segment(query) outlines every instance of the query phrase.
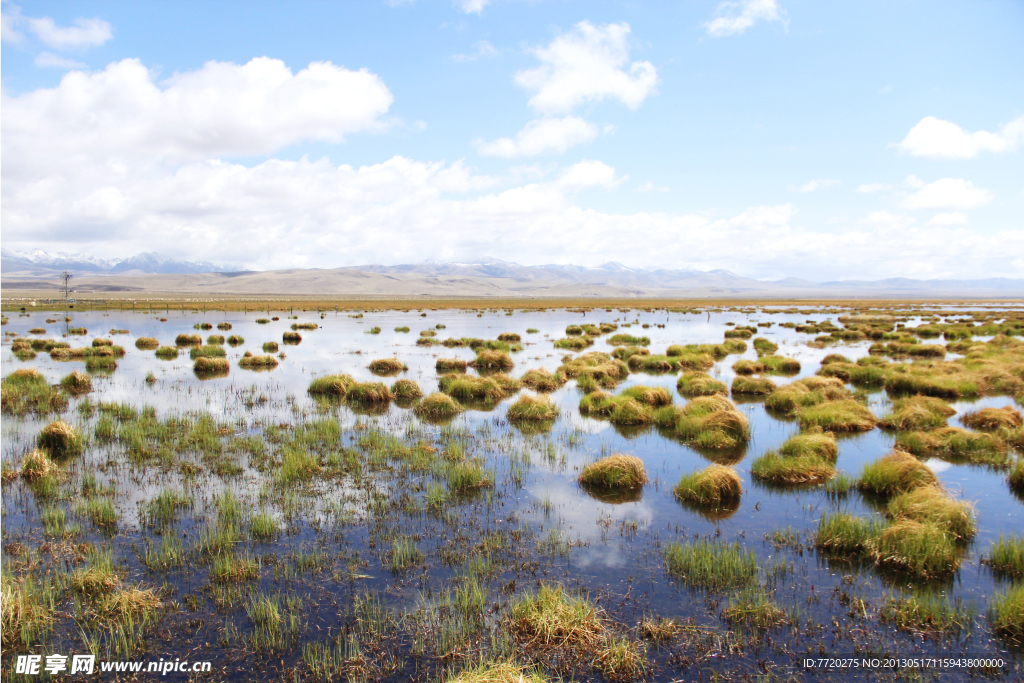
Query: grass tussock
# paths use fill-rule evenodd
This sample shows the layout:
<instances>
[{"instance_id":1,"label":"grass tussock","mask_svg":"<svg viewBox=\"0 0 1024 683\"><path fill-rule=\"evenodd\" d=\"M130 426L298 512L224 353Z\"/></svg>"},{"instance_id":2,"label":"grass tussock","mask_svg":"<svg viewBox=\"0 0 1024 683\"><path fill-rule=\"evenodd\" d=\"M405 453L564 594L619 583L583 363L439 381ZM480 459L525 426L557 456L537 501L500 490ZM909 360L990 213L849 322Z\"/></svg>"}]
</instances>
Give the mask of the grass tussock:
<instances>
[{"instance_id":1,"label":"grass tussock","mask_svg":"<svg viewBox=\"0 0 1024 683\"><path fill-rule=\"evenodd\" d=\"M1017 578L1024 577L1024 537L1012 536L1005 538L1000 534L999 541L993 544L988 554L983 560L996 573Z\"/></svg>"},{"instance_id":2,"label":"grass tussock","mask_svg":"<svg viewBox=\"0 0 1024 683\"><path fill-rule=\"evenodd\" d=\"M894 450L885 456L864 466L857 485L859 489L883 497L892 497L923 486L934 486L939 482L933 471L912 455L902 450Z\"/></svg>"},{"instance_id":3,"label":"grass tussock","mask_svg":"<svg viewBox=\"0 0 1024 683\"><path fill-rule=\"evenodd\" d=\"M732 367L733 371L738 375L750 375L762 373L766 371L766 367L762 362L746 359L742 359L735 362Z\"/></svg>"},{"instance_id":4,"label":"grass tussock","mask_svg":"<svg viewBox=\"0 0 1024 683\"><path fill-rule=\"evenodd\" d=\"M1011 467L1008 476L1008 483L1011 489L1019 494L1024 494L1024 459L1018 459Z\"/></svg>"},{"instance_id":5,"label":"grass tussock","mask_svg":"<svg viewBox=\"0 0 1024 683\"><path fill-rule=\"evenodd\" d=\"M552 373L544 369L531 369L520 378L523 385L532 389L538 392L547 393L555 391L565 384L568 380L564 374L560 372Z\"/></svg>"},{"instance_id":6,"label":"grass tussock","mask_svg":"<svg viewBox=\"0 0 1024 683\"><path fill-rule=\"evenodd\" d=\"M961 416L960 421L969 428L987 431L995 431L1001 429L1011 429L1021 427L1024 423L1021 414L1011 406L1006 406L1001 408L984 408L977 411L967 413Z\"/></svg>"},{"instance_id":7,"label":"grass tussock","mask_svg":"<svg viewBox=\"0 0 1024 683\"><path fill-rule=\"evenodd\" d=\"M444 375L439 378L439 386L441 391L461 402L480 402L486 404L491 404L501 401L519 389L521 385L518 381L502 373L482 377L478 377L455 374Z\"/></svg>"},{"instance_id":8,"label":"grass tussock","mask_svg":"<svg viewBox=\"0 0 1024 683\"><path fill-rule=\"evenodd\" d=\"M285 331L282 336L282 342L285 344L291 344L293 345L301 343L302 337L300 333L296 332L289 332Z\"/></svg>"},{"instance_id":9,"label":"grass tussock","mask_svg":"<svg viewBox=\"0 0 1024 683\"><path fill-rule=\"evenodd\" d=\"M722 615L729 624L765 630L789 623L788 613L773 602L766 588L758 586L749 586L730 599L729 603Z\"/></svg>"},{"instance_id":10,"label":"grass tussock","mask_svg":"<svg viewBox=\"0 0 1024 683\"><path fill-rule=\"evenodd\" d=\"M819 520L815 541L816 548L824 554L834 557L856 557L865 553L871 540L877 533L879 523L842 512L823 515Z\"/></svg>"},{"instance_id":11,"label":"grass tussock","mask_svg":"<svg viewBox=\"0 0 1024 683\"><path fill-rule=\"evenodd\" d=\"M739 543L725 544L703 539L694 542L670 543L664 547L664 561L667 572L691 586L717 590L748 585L756 579L758 571L756 553L751 549L743 549Z\"/></svg>"},{"instance_id":12,"label":"grass tussock","mask_svg":"<svg viewBox=\"0 0 1024 683\"><path fill-rule=\"evenodd\" d=\"M674 492L677 498L684 502L695 506L711 508L725 507L738 502L742 494L742 483L738 473L732 468L716 464L712 464L703 470L683 476L674 488Z\"/></svg>"},{"instance_id":13,"label":"grass tussock","mask_svg":"<svg viewBox=\"0 0 1024 683\"><path fill-rule=\"evenodd\" d=\"M619 454L615 454L604 458L585 467L578 478L579 483L586 487L605 489L635 489L641 487L648 481L642 459L632 456Z\"/></svg>"},{"instance_id":14,"label":"grass tussock","mask_svg":"<svg viewBox=\"0 0 1024 683\"><path fill-rule=\"evenodd\" d=\"M39 433L36 440L37 445L48 452L53 458L62 459L72 457L81 453L84 445L83 437L73 426L62 420L56 420L46 425Z\"/></svg>"},{"instance_id":15,"label":"grass tussock","mask_svg":"<svg viewBox=\"0 0 1024 683\"><path fill-rule=\"evenodd\" d=\"M438 373L463 373L467 370L469 363L463 359L453 358L439 358L435 364L435 368Z\"/></svg>"},{"instance_id":16,"label":"grass tussock","mask_svg":"<svg viewBox=\"0 0 1024 683\"><path fill-rule=\"evenodd\" d=\"M765 366L765 372L772 374L788 376L794 375L800 372L801 368L801 364L798 360L775 355L766 355L760 357L760 362Z\"/></svg>"},{"instance_id":17,"label":"grass tussock","mask_svg":"<svg viewBox=\"0 0 1024 683\"><path fill-rule=\"evenodd\" d=\"M380 382L356 382L349 387L346 398L349 402L366 405L369 404L381 404L389 402L395 399L388 386Z\"/></svg>"},{"instance_id":18,"label":"grass tussock","mask_svg":"<svg viewBox=\"0 0 1024 683\"><path fill-rule=\"evenodd\" d=\"M1004 637L1018 644L1024 643L1024 583L1019 583L1010 587L1007 592L994 595L989 602L990 619L994 631Z\"/></svg>"},{"instance_id":19,"label":"grass tussock","mask_svg":"<svg viewBox=\"0 0 1024 683\"><path fill-rule=\"evenodd\" d=\"M136 340L135 345L137 349L144 350L151 350L159 347L159 342L157 339L149 337L141 337Z\"/></svg>"},{"instance_id":20,"label":"grass tussock","mask_svg":"<svg viewBox=\"0 0 1024 683\"><path fill-rule=\"evenodd\" d=\"M545 683L545 679L536 671L509 661L499 662L481 663L475 666L471 666L451 675L445 679L444 683Z\"/></svg>"},{"instance_id":21,"label":"grass tussock","mask_svg":"<svg viewBox=\"0 0 1024 683\"><path fill-rule=\"evenodd\" d=\"M591 352L565 362L558 370L568 379L576 379L581 388L588 384L594 388L613 388L630 375L629 367L621 361L616 360L604 353L598 352Z\"/></svg>"},{"instance_id":22,"label":"grass tussock","mask_svg":"<svg viewBox=\"0 0 1024 683\"><path fill-rule=\"evenodd\" d=\"M206 344L211 345L223 345L225 342L225 337L222 335L208 335Z\"/></svg>"},{"instance_id":23,"label":"grass tussock","mask_svg":"<svg viewBox=\"0 0 1024 683\"><path fill-rule=\"evenodd\" d=\"M350 387L355 384L355 380L349 375L345 374L334 374L316 378L312 380L307 390L310 395L317 396L330 397L338 399L343 399L347 394Z\"/></svg>"},{"instance_id":24,"label":"grass tussock","mask_svg":"<svg viewBox=\"0 0 1024 683\"><path fill-rule=\"evenodd\" d=\"M393 383L391 387L391 391L396 400L407 401L421 398L423 395L422 391L416 381L407 379L400 379Z\"/></svg>"},{"instance_id":25,"label":"grass tussock","mask_svg":"<svg viewBox=\"0 0 1024 683\"><path fill-rule=\"evenodd\" d=\"M214 344L208 344L193 348L190 351L190 358L193 360L203 357L212 358L222 358L226 357L226 351L222 346Z\"/></svg>"},{"instance_id":26,"label":"grass tussock","mask_svg":"<svg viewBox=\"0 0 1024 683\"><path fill-rule=\"evenodd\" d=\"M826 431L839 432L858 432L869 431L875 428L877 420L867 407L852 399L843 399L834 401L827 401L821 404L805 408L799 412L799 419L801 428L806 429L818 427Z\"/></svg>"},{"instance_id":27,"label":"grass tussock","mask_svg":"<svg viewBox=\"0 0 1024 683\"><path fill-rule=\"evenodd\" d=\"M880 420L879 425L883 428L902 431L913 430L929 430L946 427L948 418L956 414L956 410L951 407L943 400L939 398L926 396L915 396L894 400L891 412Z\"/></svg>"},{"instance_id":28,"label":"grass tussock","mask_svg":"<svg viewBox=\"0 0 1024 683\"><path fill-rule=\"evenodd\" d=\"M279 350L279 346L277 342L272 342L263 342L262 349L264 353L277 353Z\"/></svg>"},{"instance_id":29,"label":"grass tussock","mask_svg":"<svg viewBox=\"0 0 1024 683\"><path fill-rule=\"evenodd\" d=\"M945 491L936 485L918 487L895 497L888 503L887 514L894 520L905 519L934 525L949 532L959 542L966 542L973 538L977 531L976 514L973 505L967 502L955 500L949 497Z\"/></svg>"},{"instance_id":30,"label":"grass tussock","mask_svg":"<svg viewBox=\"0 0 1024 683\"><path fill-rule=\"evenodd\" d=\"M183 333L178 335L175 340L175 344L180 347L193 346L198 346L202 344L202 337L197 334L187 334Z\"/></svg>"},{"instance_id":31,"label":"grass tussock","mask_svg":"<svg viewBox=\"0 0 1024 683\"><path fill-rule=\"evenodd\" d=\"M42 415L60 411L67 407L68 399L66 392L49 385L44 376L33 368L21 368L12 372L0 382L0 403L3 413L17 415L31 413Z\"/></svg>"},{"instance_id":32,"label":"grass tussock","mask_svg":"<svg viewBox=\"0 0 1024 683\"><path fill-rule=\"evenodd\" d=\"M413 411L422 418L436 419L449 419L454 417L464 411L463 407L447 394L439 392L435 392L422 400Z\"/></svg>"},{"instance_id":33,"label":"grass tussock","mask_svg":"<svg viewBox=\"0 0 1024 683\"><path fill-rule=\"evenodd\" d=\"M682 440L695 446L712 450L732 449L745 443L750 440L750 429L746 416L725 396L716 395L695 398L681 408L667 407L660 409L655 415L658 425L674 430L675 435Z\"/></svg>"},{"instance_id":34,"label":"grass tussock","mask_svg":"<svg viewBox=\"0 0 1024 683\"><path fill-rule=\"evenodd\" d=\"M876 565L889 570L905 573L923 580L930 580L953 575L958 569L962 558L952 533L936 525L905 518L898 518L879 532L869 543L869 550Z\"/></svg>"},{"instance_id":35,"label":"grass tussock","mask_svg":"<svg viewBox=\"0 0 1024 683\"><path fill-rule=\"evenodd\" d=\"M559 414L559 407L545 396L539 396L523 395L510 406L507 415L508 419L512 422L535 421L547 421L556 419Z\"/></svg>"},{"instance_id":36,"label":"grass tussock","mask_svg":"<svg viewBox=\"0 0 1024 683\"><path fill-rule=\"evenodd\" d=\"M604 418L615 424L628 425L637 425L648 424L653 421L653 413L650 407L631 396L623 394L614 395L598 390L585 395L581 400L579 406L580 415Z\"/></svg>"},{"instance_id":37,"label":"grass tussock","mask_svg":"<svg viewBox=\"0 0 1024 683\"><path fill-rule=\"evenodd\" d=\"M778 386L768 378L758 378L739 376L734 379L731 387L731 391L734 396L765 396L769 395L775 391Z\"/></svg>"},{"instance_id":38,"label":"grass tussock","mask_svg":"<svg viewBox=\"0 0 1024 683\"><path fill-rule=\"evenodd\" d=\"M72 395L79 395L87 393L92 390L92 382L90 376L76 370L61 379L60 386Z\"/></svg>"},{"instance_id":39,"label":"grass tussock","mask_svg":"<svg viewBox=\"0 0 1024 683\"><path fill-rule=\"evenodd\" d=\"M912 594L902 597L891 596L884 601L879 611L879 617L884 622L892 623L898 629L918 634L929 635L945 634L959 632L969 627L971 622L971 612L958 601L950 601L948 597L929 593L923 593L919 595Z\"/></svg>"},{"instance_id":40,"label":"grass tussock","mask_svg":"<svg viewBox=\"0 0 1024 683\"><path fill-rule=\"evenodd\" d=\"M202 376L207 376L226 375L230 369L229 361L225 358L219 357L215 357L201 356L195 360L193 368L195 374Z\"/></svg>"},{"instance_id":41,"label":"grass tussock","mask_svg":"<svg viewBox=\"0 0 1024 683\"><path fill-rule=\"evenodd\" d=\"M29 482L35 482L45 478L59 477L62 473L60 467L54 462L46 451L36 448L22 458L20 469L20 476L25 480Z\"/></svg>"},{"instance_id":42,"label":"grass tussock","mask_svg":"<svg viewBox=\"0 0 1024 683\"><path fill-rule=\"evenodd\" d=\"M390 376L398 374L408 369L406 365L397 358L389 358L387 359L376 359L369 364L369 368L371 372L377 375Z\"/></svg>"},{"instance_id":43,"label":"grass tussock","mask_svg":"<svg viewBox=\"0 0 1024 683\"><path fill-rule=\"evenodd\" d=\"M751 463L751 477L766 483L781 486L787 486L819 483L831 479L835 474L834 459L829 455L821 456L812 445L805 448L803 444L793 445L785 452L781 449L768 451ZM816 435L821 441L821 445L827 451L827 439L831 439L831 447L836 448L834 439L829 435Z\"/></svg>"},{"instance_id":44,"label":"grass tussock","mask_svg":"<svg viewBox=\"0 0 1024 683\"><path fill-rule=\"evenodd\" d=\"M178 347L174 346L163 346L156 349L155 354L156 357L163 360L168 360L177 358L179 351Z\"/></svg>"},{"instance_id":45,"label":"grass tussock","mask_svg":"<svg viewBox=\"0 0 1024 683\"><path fill-rule=\"evenodd\" d=\"M279 363L277 359L272 355L254 355L249 352L247 352L239 361L239 367L244 369L259 370L269 370L277 367Z\"/></svg>"},{"instance_id":46,"label":"grass tussock","mask_svg":"<svg viewBox=\"0 0 1024 683\"><path fill-rule=\"evenodd\" d=\"M728 388L725 383L713 378L701 371L691 371L682 373L677 382L677 390L681 396L692 398L703 396L724 395L728 394Z\"/></svg>"},{"instance_id":47,"label":"grass tussock","mask_svg":"<svg viewBox=\"0 0 1024 683\"><path fill-rule=\"evenodd\" d=\"M484 348L477 349L477 356L469 365L479 370L487 370L508 371L514 367L514 362L511 358L508 353Z\"/></svg>"},{"instance_id":48,"label":"grass tussock","mask_svg":"<svg viewBox=\"0 0 1024 683\"><path fill-rule=\"evenodd\" d=\"M946 427L929 432L913 432L900 434L896 441L898 447L920 457L938 457L949 460L996 467L1005 467L1009 459L1008 445L996 434L971 432L957 427Z\"/></svg>"},{"instance_id":49,"label":"grass tussock","mask_svg":"<svg viewBox=\"0 0 1024 683\"><path fill-rule=\"evenodd\" d=\"M605 629L601 612L585 598L568 595L561 587L545 584L535 593L521 595L512 601L508 617L511 630L529 645L557 648L575 648L591 650L598 646Z\"/></svg>"},{"instance_id":50,"label":"grass tussock","mask_svg":"<svg viewBox=\"0 0 1024 683\"><path fill-rule=\"evenodd\" d=\"M801 379L779 387L769 395L765 402L765 407L777 413L792 416L799 415L803 409L821 404L826 402L850 398L850 394L841 380L834 378L827 378L814 376Z\"/></svg>"}]
</instances>

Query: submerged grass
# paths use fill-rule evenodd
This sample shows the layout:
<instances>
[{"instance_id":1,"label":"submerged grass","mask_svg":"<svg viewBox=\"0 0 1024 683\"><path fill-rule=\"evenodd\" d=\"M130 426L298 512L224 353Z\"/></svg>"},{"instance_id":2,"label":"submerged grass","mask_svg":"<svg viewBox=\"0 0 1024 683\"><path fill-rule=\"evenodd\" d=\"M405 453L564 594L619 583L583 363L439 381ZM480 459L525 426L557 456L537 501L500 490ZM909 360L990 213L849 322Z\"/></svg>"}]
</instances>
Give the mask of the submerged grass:
<instances>
[{"instance_id":1,"label":"submerged grass","mask_svg":"<svg viewBox=\"0 0 1024 683\"><path fill-rule=\"evenodd\" d=\"M687 584L692 586L716 590L749 585L756 581L758 569L756 553L751 549L744 549L736 542L729 544L702 539L693 542L671 543L666 545L663 553L665 566L668 573Z\"/></svg>"}]
</instances>

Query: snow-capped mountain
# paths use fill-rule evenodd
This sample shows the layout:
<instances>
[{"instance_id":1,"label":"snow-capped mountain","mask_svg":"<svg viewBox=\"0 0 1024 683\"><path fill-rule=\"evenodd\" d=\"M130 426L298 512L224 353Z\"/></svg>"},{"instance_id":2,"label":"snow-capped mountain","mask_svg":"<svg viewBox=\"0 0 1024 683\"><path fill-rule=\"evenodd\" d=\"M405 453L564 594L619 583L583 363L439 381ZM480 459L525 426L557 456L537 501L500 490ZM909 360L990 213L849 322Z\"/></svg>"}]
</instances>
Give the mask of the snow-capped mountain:
<instances>
[{"instance_id":1,"label":"snow-capped mountain","mask_svg":"<svg viewBox=\"0 0 1024 683\"><path fill-rule=\"evenodd\" d=\"M141 253L129 258L108 260L89 255L60 252L53 254L37 249L29 252L21 252L4 249L0 251L3 271L69 270L76 273L115 274L130 273L163 274L186 274L220 272L225 272L229 270L207 262L178 261L154 252Z\"/></svg>"}]
</instances>

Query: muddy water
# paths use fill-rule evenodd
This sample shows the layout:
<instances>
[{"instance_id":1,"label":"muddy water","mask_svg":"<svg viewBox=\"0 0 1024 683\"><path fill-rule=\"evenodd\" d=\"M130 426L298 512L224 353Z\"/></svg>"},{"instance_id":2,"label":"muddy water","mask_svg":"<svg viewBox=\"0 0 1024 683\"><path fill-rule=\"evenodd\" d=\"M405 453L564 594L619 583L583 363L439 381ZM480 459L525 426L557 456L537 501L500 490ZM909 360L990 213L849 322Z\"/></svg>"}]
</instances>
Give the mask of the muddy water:
<instances>
[{"instance_id":1,"label":"muddy water","mask_svg":"<svg viewBox=\"0 0 1024 683\"><path fill-rule=\"evenodd\" d=\"M468 410L445 429L472 435L476 455L483 456L499 481L494 509L477 504L457 513L475 520L469 528L528 527L538 540L553 534L571 547L565 554L546 555L532 541L519 550L542 568L525 577L508 568L500 579L520 578L520 590L543 576L589 591L615 618L630 627L644 614L694 619L699 625L725 630L718 607L708 605L709 596L678 586L664 572L661 549L665 543L699 536L735 541L756 551L761 565L786 564L785 580L777 587L776 601L787 610L797 608L811 627L802 632L785 629L773 637L791 652L819 651L824 637L832 654L855 652L863 643L838 637L844 617L834 598L840 591L855 594L876 605L890 595L912 588L903 578L880 575L871 568L830 562L813 554L813 532L822 513L840 509L867 516L878 512L856 492L836 502L820 488L785 490L765 488L749 478L750 461L798 431L797 423L769 416L761 401L737 401L753 428L750 444L727 460L742 474L744 492L739 510L725 518L707 519L677 504L671 489L681 475L707 466L710 457L652 429L628 429L580 416L574 381L550 395L562 412L550 432L524 435L504 418L512 397L488 410ZM88 346L94 337L110 338L128 351L115 372L95 376L89 400L154 406L159 416L200 410L232 426L236 434L261 434L264 425L300 423L322 413L305 391L313 377L346 372L358 380L380 380L366 368L372 359L397 357L409 367L397 377L417 380L425 395L437 390L437 358L474 358L471 349L416 346L420 330L435 330L437 339L468 337L493 339L505 331L521 334L524 350L514 354L516 377L535 367L555 370L569 353L552 347L569 324L616 322L620 332L649 337L651 353L662 353L669 344L720 343L728 326L772 322L758 333L779 345L778 355L799 359L803 368L796 376L772 378L779 384L817 373L824 355L839 352L852 359L867 355L870 342L842 343L819 349L807 344L815 337L780 327L780 323L835 320L836 314L787 314L770 311L681 313L596 310L585 314L560 310L536 312L409 311L368 312L357 318L345 312L246 313L70 312L71 323L44 324L45 314L12 315L3 330L29 337L29 328L46 327L48 337L59 338L71 327L87 327L87 335L67 337L73 346ZM1024 503L1009 491L1004 471L936 461L927 462L950 492L976 504L979 532L954 580L932 588L973 605L972 626L955 638L927 640L893 631L892 626L868 619L863 627L878 632L865 639L877 653L964 653L998 655L1011 662L1001 676L1020 675L1019 655L990 633L985 614L989 596L1008 587L979 563L998 536L1021 533ZM372 558L373 514L357 495L340 487L325 500L314 500L288 523L288 533L259 551L279 554L318 547L340 557ZM87 527L83 539L112 543L132 575L153 584L165 583L175 597L200 592L207 581L201 571L175 570L151 575L131 549L152 535L139 526L139 506L165 486L185 484L170 475L121 481L116 499L120 526L113 540ZM393 610L413 609L425 592L451 581L452 571L428 553L418 582L397 579L371 558L358 585L333 578L312 579L319 591L343 604L357 591L380 590ZM615 504L592 498L575 483L580 468L611 452L641 457L651 480L639 500ZM244 336L244 344L225 347L232 367L226 378L198 379L186 352L167 362L134 347L137 337L154 337L167 346L181 332ZM39 516L30 489L17 484L4 487L4 541L38 542ZM411 411L393 404L384 414L366 417L341 406L328 414L349 430L372 424L391 434L441 434L442 428L420 423ZM841 438L837 469L852 475L891 449L895 435L879 430ZM263 482L249 470L239 478L205 480L194 514L184 514L177 530L194 537L212 493L230 486L254 506ZM16 463L30 448L43 420L3 416L3 461ZM761 641L721 661L735 672L758 673L758 660L771 652L780 674L814 676ZM692 679L718 669L714 661L681 666L667 654L649 651L652 677L663 680ZM15 359L6 340L1 369L5 376L19 367L36 367L53 383L85 363L52 361L44 352L26 363ZM265 341L277 341L284 356L275 370L257 373L239 368L236 362L247 350L259 355ZM338 500L353 518L341 541L319 530ZM683 404L675 389L676 375L633 374L619 389L638 384L665 386ZM421 519L410 523L427 540L422 548L439 547L449 530ZM709 373L730 385L736 359L757 357L748 340L748 351L719 361ZM338 623L338 607L325 601L308 609L310 624ZM780 528L795 531L806 548L777 548L765 539ZM960 412L1014 403L1011 397L990 397L952 405ZM282 345L282 334L296 323L316 323L297 345ZM869 406L877 416L887 413L889 398L881 391L868 395ZM88 447L83 462L100 464L109 454L95 442ZM210 607L204 634L215 634L226 616ZM280 671L299 664L300 648L283 655ZM192 329L199 322L232 324L231 331ZM90 430L92 423L78 416L75 399L66 417ZM604 334L587 351L613 351ZM58 630L58 638L73 645L74 632ZM245 613L228 611L244 631ZM211 653L232 660L231 646ZM246 679L237 660L230 677ZM280 317L269 324L256 324L257 317ZM302 640L316 640L317 634L309 627ZM109 335L111 329L128 329L129 334ZM265 575L259 586L277 585ZM161 643L170 657L176 648ZM505 601L494 589L491 600Z\"/></svg>"}]
</instances>

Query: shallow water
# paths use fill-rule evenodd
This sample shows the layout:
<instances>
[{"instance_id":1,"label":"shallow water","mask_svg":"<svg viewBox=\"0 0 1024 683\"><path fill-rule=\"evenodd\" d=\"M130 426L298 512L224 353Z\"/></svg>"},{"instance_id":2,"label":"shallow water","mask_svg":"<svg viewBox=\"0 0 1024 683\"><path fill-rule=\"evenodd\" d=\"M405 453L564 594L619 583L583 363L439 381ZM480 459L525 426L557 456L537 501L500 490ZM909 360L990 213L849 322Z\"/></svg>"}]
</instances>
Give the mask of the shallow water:
<instances>
[{"instance_id":1,"label":"shallow water","mask_svg":"<svg viewBox=\"0 0 1024 683\"><path fill-rule=\"evenodd\" d=\"M265 507L286 526L286 532L270 543L251 544L259 553L283 558L298 550L328 553L327 570L282 582L265 566L256 587L308 593L301 643L320 640L325 629L338 630L354 594L380 590L389 609L410 611L452 580L453 568L439 559L456 527L478 536L503 528L528 528L521 548L506 548L514 556L489 583L490 600L498 605L544 578L589 592L623 628L633 627L644 614L691 619L708 628L728 631L720 616L729 593L713 596L681 586L666 574L661 557L664 543L700 536L738 542L756 552L762 567L783 561L789 568L776 587L776 601L786 609L798 608L806 627L753 636L738 652L682 664L674 653L651 646L648 652L651 678L692 680L716 670L736 675L765 673L759 661L770 658L772 674L844 678L843 672L806 672L796 654L825 650L831 655L854 652L983 654L1003 656L1008 664L996 678L1021 676L1021 656L989 632L985 611L990 596L1008 586L979 563L996 538L1021 532L1024 503L1008 490L1005 472L935 460L927 462L951 493L976 504L979 531L954 579L936 588L975 607L971 626L958 636L926 641L870 619L856 622L872 635L851 636L840 594L856 594L874 605L912 584L869 568L832 562L813 553L813 533L822 514L839 508L867 517L877 510L855 492L838 502L820 489L772 490L750 480L749 462L799 431L796 422L772 418L761 401L736 401L751 423L752 439L739 455L730 458L743 479L742 503L732 516L710 520L679 505L671 490L681 475L707 466L709 457L652 428L626 429L579 415L575 381L550 394L562 413L549 433L525 435L507 421L505 413L518 394L487 410L468 410L445 429L420 422L411 411L392 404L384 415L364 416L339 406L325 414L343 426L343 443L372 426L392 435L439 438L456 431L496 475L493 503L480 496L455 510L461 524L445 524L423 513L380 520L362 492L342 484L328 486L292 514L260 499L266 477L247 467L241 477L204 476L198 483L195 510L183 514L175 529L192 539L204 525L213 494L228 486L251 508ZM662 353L669 344L720 343L728 324L774 323L757 334L779 344L777 354L801 361L799 374L771 379L780 384L817 373L824 355L867 356L870 341L809 347L814 336L779 327L784 322L836 320L838 313L729 312L673 313L598 309L585 314L565 311L431 311L346 313L284 312L70 312L71 322L45 325L45 313L11 317L2 330L29 337L29 328L45 326L49 337L58 338L70 327L88 327L87 335L67 337L73 346L88 346L95 337L109 338L128 351L110 376L95 375L89 400L154 406L159 417L198 410L232 426L233 433L261 435L268 424L297 425L326 413L305 391L311 379L323 374L348 373L358 381L379 380L366 368L372 359L398 357L409 369L396 377L417 380L425 395L437 390L437 358L474 359L471 349L416 346L420 330L436 329L437 339L468 337L493 339L505 331L522 334L524 350L513 355L516 377L535 367L554 371L570 353L551 346L569 324L616 322L620 332L649 337L651 353ZM102 474L99 481L117 480L118 528L112 538L84 524L83 540L111 545L130 576L149 585L163 585L172 600L203 593L210 582L203 566L150 573L140 561L138 547L158 537L139 523L139 506L166 486L197 486L172 473ZM575 481L581 467L611 452L641 457L650 479L640 500L615 505L589 496ZM232 368L226 378L198 379L185 349L176 360L163 361L133 345L137 337L155 337L168 346L178 333L241 335L246 343L225 349ZM200 642L225 641L209 649L209 660L226 665L228 678L246 680L246 655L222 635L228 620L245 632L247 619L240 605L221 610L206 601L196 612L203 623L184 644L150 643L162 657L180 656ZM41 544L39 509L30 488L20 483L3 487L4 546L15 540L31 547ZM384 527L417 536L427 558L409 576L388 572L375 543ZM837 468L851 476L892 448L895 434L878 430L841 438ZM263 342L280 340L292 323L318 323L297 345L280 344L284 357L273 371L255 372L238 368L237 361L247 349L260 355ZM13 464L32 448L37 430L49 420L3 416L2 459ZM36 367L53 383L85 363L52 361L45 352L25 363L13 357L7 338L1 364L4 377L19 367ZM262 677L278 676L301 663L300 646L281 654L256 654ZM637 384L666 386L678 405L686 402L675 392L676 375L634 374L615 391ZM77 468L98 467L118 451L93 440ZM730 385L736 359L757 357L749 339L747 352L720 360L709 373ZM987 406L1014 405L1010 396L952 403L959 413ZM780 528L798 532L802 547L776 548L767 538ZM71 627L56 629L56 651L82 649ZM90 434L97 418L80 418L73 398L65 417ZM552 531L571 547L552 554L537 548ZM885 391L868 395L868 406L879 417L889 409ZM232 330L193 330L193 324L231 322ZM342 569L354 563L365 578L344 580ZM605 334L584 352L613 350ZM255 319L272 315L281 319L262 326ZM181 629L188 615L166 619ZM409 653L409 642L392 645L397 652ZM130 334L111 336L105 330L130 329ZM398 679L418 670L408 662ZM430 677L437 661L416 674ZM338 523L340 508L351 517ZM941 677L966 677L962 670Z\"/></svg>"}]
</instances>

